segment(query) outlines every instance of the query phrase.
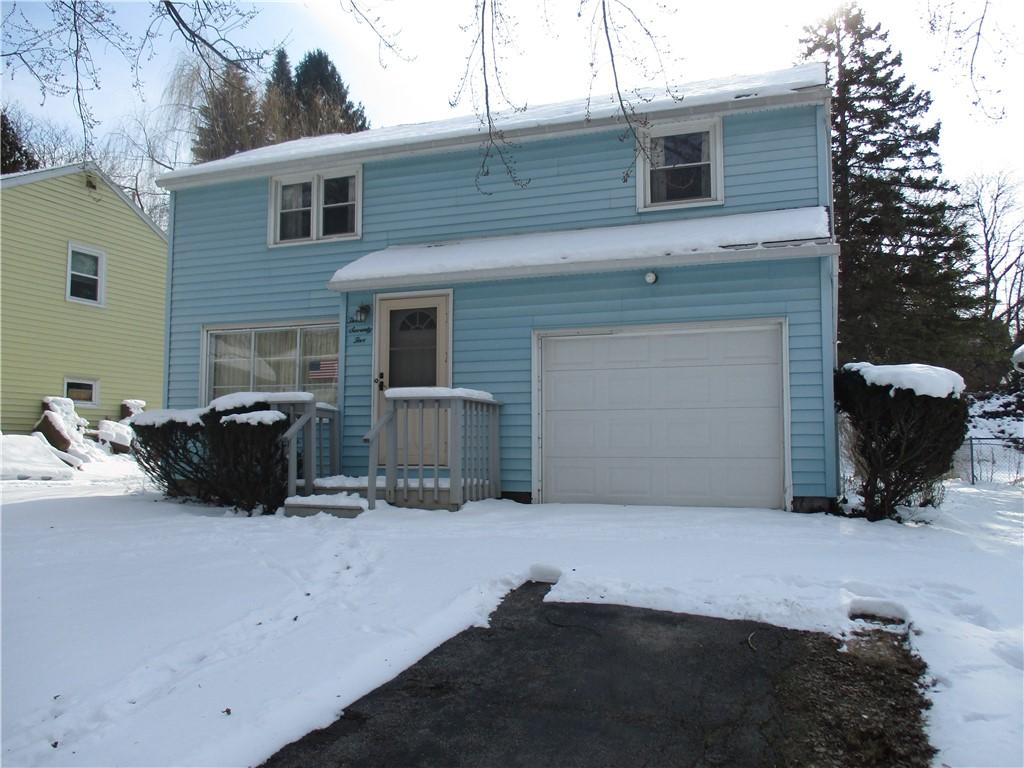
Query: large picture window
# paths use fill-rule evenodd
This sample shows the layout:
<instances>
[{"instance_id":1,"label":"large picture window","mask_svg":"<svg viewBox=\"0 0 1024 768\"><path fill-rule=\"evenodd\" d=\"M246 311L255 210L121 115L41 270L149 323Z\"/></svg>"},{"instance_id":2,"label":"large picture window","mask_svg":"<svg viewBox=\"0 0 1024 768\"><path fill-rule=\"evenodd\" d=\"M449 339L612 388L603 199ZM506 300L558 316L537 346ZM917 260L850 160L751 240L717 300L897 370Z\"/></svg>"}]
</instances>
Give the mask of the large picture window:
<instances>
[{"instance_id":1,"label":"large picture window","mask_svg":"<svg viewBox=\"0 0 1024 768\"><path fill-rule=\"evenodd\" d=\"M716 120L656 127L644 138L645 146L638 163L638 207L642 210L722 203L723 176L720 125Z\"/></svg>"},{"instance_id":2,"label":"large picture window","mask_svg":"<svg viewBox=\"0 0 1024 768\"><path fill-rule=\"evenodd\" d=\"M207 338L207 399L242 391L265 391L272 392L305 391L314 393L318 401L335 404L337 399L339 326L326 325L219 330L209 330Z\"/></svg>"},{"instance_id":3,"label":"large picture window","mask_svg":"<svg viewBox=\"0 0 1024 768\"><path fill-rule=\"evenodd\" d=\"M272 181L271 243L277 245L329 239L351 239L360 237L361 171L356 168L351 169L277 178Z\"/></svg>"}]
</instances>

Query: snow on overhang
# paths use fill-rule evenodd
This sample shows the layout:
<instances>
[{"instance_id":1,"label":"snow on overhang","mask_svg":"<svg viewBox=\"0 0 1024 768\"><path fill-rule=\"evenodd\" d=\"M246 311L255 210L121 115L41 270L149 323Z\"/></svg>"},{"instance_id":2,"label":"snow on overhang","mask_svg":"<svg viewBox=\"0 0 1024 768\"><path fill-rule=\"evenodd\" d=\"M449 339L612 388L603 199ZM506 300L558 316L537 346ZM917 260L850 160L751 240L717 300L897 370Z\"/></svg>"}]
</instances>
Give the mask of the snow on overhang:
<instances>
[{"instance_id":1,"label":"snow on overhang","mask_svg":"<svg viewBox=\"0 0 1024 768\"><path fill-rule=\"evenodd\" d=\"M795 209L620 226L528 234L426 244L392 246L366 255L337 270L327 287L339 292L516 278L629 269L653 266L681 266L690 264L819 255L833 251L827 210L821 206Z\"/></svg>"}]
</instances>

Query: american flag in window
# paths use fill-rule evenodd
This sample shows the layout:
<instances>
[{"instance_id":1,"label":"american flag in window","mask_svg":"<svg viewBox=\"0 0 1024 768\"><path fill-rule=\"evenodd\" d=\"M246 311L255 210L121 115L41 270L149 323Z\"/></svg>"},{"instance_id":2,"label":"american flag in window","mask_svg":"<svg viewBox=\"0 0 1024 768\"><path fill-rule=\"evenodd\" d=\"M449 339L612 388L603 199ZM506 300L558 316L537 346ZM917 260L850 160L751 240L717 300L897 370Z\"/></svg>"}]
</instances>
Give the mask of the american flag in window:
<instances>
[{"instance_id":1,"label":"american flag in window","mask_svg":"<svg viewBox=\"0 0 1024 768\"><path fill-rule=\"evenodd\" d=\"M308 369L307 380L311 381L324 380L333 380L337 378L338 374L338 360L336 359L313 360L308 362Z\"/></svg>"}]
</instances>

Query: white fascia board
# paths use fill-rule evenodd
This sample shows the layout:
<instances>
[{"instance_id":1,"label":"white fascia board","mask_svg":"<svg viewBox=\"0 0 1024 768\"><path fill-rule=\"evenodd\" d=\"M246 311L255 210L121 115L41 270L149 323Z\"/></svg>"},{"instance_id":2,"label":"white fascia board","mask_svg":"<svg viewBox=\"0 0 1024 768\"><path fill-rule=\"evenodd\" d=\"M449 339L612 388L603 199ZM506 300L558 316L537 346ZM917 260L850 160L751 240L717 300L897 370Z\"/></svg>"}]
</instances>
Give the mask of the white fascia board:
<instances>
[{"instance_id":1,"label":"white fascia board","mask_svg":"<svg viewBox=\"0 0 1024 768\"><path fill-rule=\"evenodd\" d=\"M838 245L813 241L803 245L763 246L735 249L723 248L679 254L609 260L579 261L561 264L530 265L510 267L479 268L429 274L345 280L333 280L327 283L327 289L339 292L350 292L360 290L384 290L524 278L548 277L657 268L670 268L699 265L781 260L800 258L815 258L838 255Z\"/></svg>"},{"instance_id":2,"label":"white fascia board","mask_svg":"<svg viewBox=\"0 0 1024 768\"><path fill-rule=\"evenodd\" d=\"M353 151L333 150L285 160L270 161L220 170L205 170L199 165L166 174L156 180L157 185L168 190L179 190L290 173L313 172L330 165L363 163L392 159L402 156L435 154L475 146L486 140L486 133L475 132L470 134L442 139L431 139ZM824 86L816 86L787 94L741 99L725 103L703 104L691 107L685 106L638 114L659 121L670 121L762 111L786 107L819 105L828 101L831 92ZM581 135L628 127L620 115L612 117L582 121L577 119L567 122L504 131L505 139L515 142L526 142L561 136Z\"/></svg>"}]
</instances>

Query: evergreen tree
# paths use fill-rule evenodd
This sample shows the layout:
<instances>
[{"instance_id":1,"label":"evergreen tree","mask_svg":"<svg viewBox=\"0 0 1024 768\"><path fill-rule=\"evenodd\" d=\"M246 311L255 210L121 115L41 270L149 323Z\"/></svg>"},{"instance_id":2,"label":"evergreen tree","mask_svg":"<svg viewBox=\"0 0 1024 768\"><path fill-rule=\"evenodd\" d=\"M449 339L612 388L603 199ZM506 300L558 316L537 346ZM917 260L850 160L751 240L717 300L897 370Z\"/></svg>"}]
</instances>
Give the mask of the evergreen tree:
<instances>
[{"instance_id":1,"label":"evergreen tree","mask_svg":"<svg viewBox=\"0 0 1024 768\"><path fill-rule=\"evenodd\" d=\"M350 133L365 130L369 127L362 104L355 105L350 99L348 89L328 55L319 49L307 53L296 67L294 80L295 92L301 115L302 135L307 136L334 133Z\"/></svg>"},{"instance_id":2,"label":"evergreen tree","mask_svg":"<svg viewBox=\"0 0 1024 768\"><path fill-rule=\"evenodd\" d=\"M35 170L39 168L39 163L26 144L26 141L14 119L9 116L6 107L0 113L0 140L2 144L0 151L0 173L5 174L29 170Z\"/></svg>"},{"instance_id":3,"label":"evergreen tree","mask_svg":"<svg viewBox=\"0 0 1024 768\"><path fill-rule=\"evenodd\" d=\"M296 138L301 134L298 118L299 108L295 93L295 85L288 56L284 48L278 48L270 76L266 83L261 108L263 117L266 143L273 144Z\"/></svg>"},{"instance_id":4,"label":"evergreen tree","mask_svg":"<svg viewBox=\"0 0 1024 768\"><path fill-rule=\"evenodd\" d=\"M839 319L840 359L877 362L928 362L963 370L966 356L977 354L975 339L980 329L969 242L955 207L947 200L951 188L943 182L937 152L940 124L925 125L932 97L908 83L900 72L903 57L893 51L879 25L868 25L857 5L845 5L831 17L806 30L804 59L826 61L835 96L832 104L834 221L840 248Z\"/></svg>"},{"instance_id":5,"label":"evergreen tree","mask_svg":"<svg viewBox=\"0 0 1024 768\"><path fill-rule=\"evenodd\" d=\"M195 137L192 148L195 162L203 162L227 157L236 153L265 145L258 99L256 92L245 73L237 66L227 65L218 76L204 82Z\"/></svg>"}]
</instances>

